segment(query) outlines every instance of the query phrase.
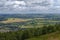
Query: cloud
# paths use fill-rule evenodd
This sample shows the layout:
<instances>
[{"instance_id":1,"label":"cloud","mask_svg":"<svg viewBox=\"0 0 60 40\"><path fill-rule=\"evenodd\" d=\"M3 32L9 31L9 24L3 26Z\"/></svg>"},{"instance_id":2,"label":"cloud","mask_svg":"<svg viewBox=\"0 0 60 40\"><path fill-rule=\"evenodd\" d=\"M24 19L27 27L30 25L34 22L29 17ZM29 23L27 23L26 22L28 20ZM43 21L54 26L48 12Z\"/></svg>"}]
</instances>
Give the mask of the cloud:
<instances>
[{"instance_id":1,"label":"cloud","mask_svg":"<svg viewBox=\"0 0 60 40\"><path fill-rule=\"evenodd\" d=\"M10 6L15 7L22 6L26 5L24 1L9 1L5 3L5 6Z\"/></svg>"},{"instance_id":2,"label":"cloud","mask_svg":"<svg viewBox=\"0 0 60 40\"><path fill-rule=\"evenodd\" d=\"M60 10L60 6L59 5L60 3L57 2L53 0L32 0L34 1L30 0L0 0L0 12L7 12L5 13L10 12L48 12L46 11L50 12L53 11L54 13L54 9L55 11ZM58 6L54 6L57 4L58 4Z\"/></svg>"},{"instance_id":3,"label":"cloud","mask_svg":"<svg viewBox=\"0 0 60 40\"><path fill-rule=\"evenodd\" d=\"M7 5L11 5L15 4L16 5L26 5L24 1L8 1L4 4Z\"/></svg>"}]
</instances>

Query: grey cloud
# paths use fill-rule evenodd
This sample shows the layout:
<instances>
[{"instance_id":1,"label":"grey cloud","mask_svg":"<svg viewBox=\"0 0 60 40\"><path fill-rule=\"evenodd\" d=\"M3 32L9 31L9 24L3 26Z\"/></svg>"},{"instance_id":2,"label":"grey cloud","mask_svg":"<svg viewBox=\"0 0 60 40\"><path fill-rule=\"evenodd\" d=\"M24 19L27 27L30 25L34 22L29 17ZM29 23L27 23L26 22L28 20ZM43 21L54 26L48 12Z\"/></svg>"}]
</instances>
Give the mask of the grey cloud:
<instances>
[{"instance_id":1,"label":"grey cloud","mask_svg":"<svg viewBox=\"0 0 60 40\"><path fill-rule=\"evenodd\" d=\"M51 10L55 9L56 10L58 8L51 7L52 3L48 0L0 0L0 12L47 12L45 11L51 12ZM60 8L60 7L59 6L59 8Z\"/></svg>"}]
</instances>

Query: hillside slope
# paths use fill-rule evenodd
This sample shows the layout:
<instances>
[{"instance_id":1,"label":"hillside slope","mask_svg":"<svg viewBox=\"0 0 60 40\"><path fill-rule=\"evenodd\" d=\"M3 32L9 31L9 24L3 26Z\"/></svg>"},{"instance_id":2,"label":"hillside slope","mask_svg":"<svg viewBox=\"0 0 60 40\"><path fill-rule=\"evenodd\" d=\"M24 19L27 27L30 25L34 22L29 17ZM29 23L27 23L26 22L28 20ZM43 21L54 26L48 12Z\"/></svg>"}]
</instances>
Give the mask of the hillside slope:
<instances>
[{"instance_id":1,"label":"hillside slope","mask_svg":"<svg viewBox=\"0 0 60 40\"><path fill-rule=\"evenodd\" d=\"M33 38L27 39L28 40L60 40L60 32L56 32L48 34L42 36Z\"/></svg>"}]
</instances>

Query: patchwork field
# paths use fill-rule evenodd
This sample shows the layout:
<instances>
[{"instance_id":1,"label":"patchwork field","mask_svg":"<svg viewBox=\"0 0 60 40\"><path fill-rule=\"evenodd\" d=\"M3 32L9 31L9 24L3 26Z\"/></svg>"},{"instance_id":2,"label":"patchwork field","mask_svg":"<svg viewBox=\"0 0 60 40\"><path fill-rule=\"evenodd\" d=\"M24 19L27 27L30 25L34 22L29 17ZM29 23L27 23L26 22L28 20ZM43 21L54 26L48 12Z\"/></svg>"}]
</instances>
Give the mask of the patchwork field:
<instances>
[{"instance_id":1,"label":"patchwork field","mask_svg":"<svg viewBox=\"0 0 60 40\"><path fill-rule=\"evenodd\" d=\"M48 25L46 26L51 25L60 24L60 15L59 14L55 15L57 14L1 14L0 17L0 28L2 29L6 28L9 29L14 29L18 28L16 29L25 28L36 28L34 27L39 28L45 26L43 25Z\"/></svg>"},{"instance_id":2,"label":"patchwork field","mask_svg":"<svg viewBox=\"0 0 60 40\"><path fill-rule=\"evenodd\" d=\"M45 25L55 25L56 23L60 23L60 19L59 21L55 20L50 20L46 18L36 18L30 19L32 18L28 19L18 18L9 18L3 21L0 21L0 25L1 23L6 25L2 25L4 26L9 26L13 25L11 26L16 26L22 28L31 28L38 27L36 28L40 27L39 28L44 26ZM8 25L8 24L9 24L9 25Z\"/></svg>"}]
</instances>

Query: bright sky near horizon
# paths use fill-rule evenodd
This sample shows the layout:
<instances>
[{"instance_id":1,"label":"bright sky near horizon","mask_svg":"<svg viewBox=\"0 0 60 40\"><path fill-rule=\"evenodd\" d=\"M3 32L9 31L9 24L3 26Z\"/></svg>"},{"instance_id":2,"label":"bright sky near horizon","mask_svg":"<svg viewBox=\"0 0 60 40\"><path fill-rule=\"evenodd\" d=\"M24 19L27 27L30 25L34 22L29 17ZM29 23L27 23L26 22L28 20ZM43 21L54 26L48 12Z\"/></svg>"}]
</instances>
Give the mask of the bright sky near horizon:
<instances>
[{"instance_id":1,"label":"bright sky near horizon","mask_svg":"<svg viewBox=\"0 0 60 40\"><path fill-rule=\"evenodd\" d=\"M60 13L60 0L0 0L0 13L34 13L32 12L37 13Z\"/></svg>"}]
</instances>

